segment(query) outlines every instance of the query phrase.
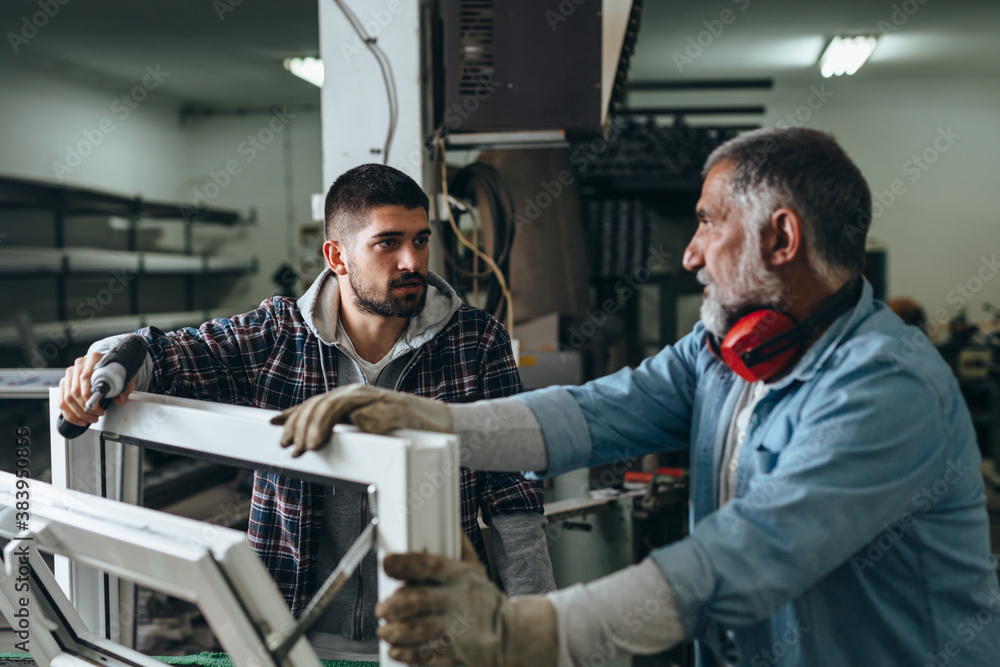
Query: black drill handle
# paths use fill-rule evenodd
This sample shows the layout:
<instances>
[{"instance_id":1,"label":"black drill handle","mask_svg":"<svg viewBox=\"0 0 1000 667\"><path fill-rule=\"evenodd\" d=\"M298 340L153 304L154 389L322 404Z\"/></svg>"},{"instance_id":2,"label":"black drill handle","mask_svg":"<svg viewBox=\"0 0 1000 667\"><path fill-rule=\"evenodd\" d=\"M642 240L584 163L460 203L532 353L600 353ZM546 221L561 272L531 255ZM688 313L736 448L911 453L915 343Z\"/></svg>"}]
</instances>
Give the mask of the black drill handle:
<instances>
[{"instance_id":1,"label":"black drill handle","mask_svg":"<svg viewBox=\"0 0 1000 667\"><path fill-rule=\"evenodd\" d=\"M125 390L143 364L149 350L148 342L141 336L134 334L128 334L108 352L95 367L91 377L93 390L97 384L95 376L99 375L98 370L112 363L120 364L125 370L125 375L121 391ZM64 438L73 439L85 433L89 428L89 424L81 426L68 422L61 414L57 421L57 430ZM104 396L99 402L100 407L106 410L118 392L110 396Z\"/></svg>"}]
</instances>

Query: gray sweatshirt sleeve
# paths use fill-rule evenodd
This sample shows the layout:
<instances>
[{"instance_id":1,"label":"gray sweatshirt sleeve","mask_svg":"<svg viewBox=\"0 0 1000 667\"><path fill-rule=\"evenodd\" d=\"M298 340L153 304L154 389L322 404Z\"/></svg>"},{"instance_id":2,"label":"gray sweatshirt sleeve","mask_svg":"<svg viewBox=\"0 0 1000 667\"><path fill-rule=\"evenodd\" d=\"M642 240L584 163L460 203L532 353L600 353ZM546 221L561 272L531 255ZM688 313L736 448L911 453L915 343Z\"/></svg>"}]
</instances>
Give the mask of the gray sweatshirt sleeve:
<instances>
[{"instance_id":1,"label":"gray sweatshirt sleeve","mask_svg":"<svg viewBox=\"0 0 1000 667\"><path fill-rule=\"evenodd\" d=\"M578 584L548 595L556 611L559 642L559 667L573 667L581 665L605 664L616 656L629 655L647 655L666 650L686 639L686 632L671 590L660 569L649 557L642 562L587 584Z\"/></svg>"},{"instance_id":2,"label":"gray sweatshirt sleeve","mask_svg":"<svg viewBox=\"0 0 1000 667\"><path fill-rule=\"evenodd\" d=\"M491 529L491 538L495 563L507 594L511 597L523 595L540 595L556 590L545 532L547 521L544 516L536 512L518 511L492 515L487 518Z\"/></svg>"},{"instance_id":3,"label":"gray sweatshirt sleeve","mask_svg":"<svg viewBox=\"0 0 1000 667\"><path fill-rule=\"evenodd\" d=\"M543 470L546 466L545 444L540 427L531 409L521 401L504 398L465 404L450 404L455 432L459 435L462 465L474 470L510 471ZM491 515L487 519L491 528L495 563L508 595L513 596L545 593L556 589L545 534L546 518L536 512L518 511Z\"/></svg>"},{"instance_id":4,"label":"gray sweatshirt sleeve","mask_svg":"<svg viewBox=\"0 0 1000 667\"><path fill-rule=\"evenodd\" d=\"M135 375L136 391L147 391L152 381L153 369L153 361L147 353L142 365ZM95 342L88 348L88 354L95 353L100 353L104 354L111 350L121 339L130 334L122 334L101 339Z\"/></svg>"},{"instance_id":5,"label":"gray sweatshirt sleeve","mask_svg":"<svg viewBox=\"0 0 1000 667\"><path fill-rule=\"evenodd\" d=\"M460 438L460 451L462 465L474 470L517 472L524 471L541 471L547 468L547 456L545 443L539 423L530 407L519 400L511 398L504 398L463 404L449 404L454 423L455 432Z\"/></svg>"}]
</instances>

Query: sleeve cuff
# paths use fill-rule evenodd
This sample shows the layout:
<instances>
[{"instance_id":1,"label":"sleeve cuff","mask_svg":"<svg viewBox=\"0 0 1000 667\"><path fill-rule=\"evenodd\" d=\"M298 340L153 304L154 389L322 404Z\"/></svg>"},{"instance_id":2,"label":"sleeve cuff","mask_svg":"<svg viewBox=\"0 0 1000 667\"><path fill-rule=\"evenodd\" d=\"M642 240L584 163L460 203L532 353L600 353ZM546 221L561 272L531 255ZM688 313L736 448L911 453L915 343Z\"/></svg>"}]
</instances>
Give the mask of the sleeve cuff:
<instances>
[{"instance_id":1,"label":"sleeve cuff","mask_svg":"<svg viewBox=\"0 0 1000 667\"><path fill-rule=\"evenodd\" d=\"M670 546L654 550L651 554L652 561L659 567L673 594L673 598L688 638L698 640L723 664L743 664L739 650L730 633L717 622L710 612L710 604L714 597L717 584L714 570L704 550L696 540L690 537Z\"/></svg>"},{"instance_id":2,"label":"sleeve cuff","mask_svg":"<svg viewBox=\"0 0 1000 667\"><path fill-rule=\"evenodd\" d=\"M148 352L143 361L142 366L138 369L134 378L136 386L136 391L148 391L152 381L153 371L153 362ZM126 336L131 334L126 333L105 338L92 343L88 350L88 354L97 353L106 354Z\"/></svg>"},{"instance_id":3,"label":"sleeve cuff","mask_svg":"<svg viewBox=\"0 0 1000 667\"><path fill-rule=\"evenodd\" d=\"M700 545L690 537L669 546L653 550L650 556L659 568L671 589L680 616L689 637L703 639L716 634L714 630L714 621L708 613L708 604L713 597L716 586L716 578L712 566Z\"/></svg>"},{"instance_id":4,"label":"sleeve cuff","mask_svg":"<svg viewBox=\"0 0 1000 667\"><path fill-rule=\"evenodd\" d=\"M494 558L506 591L509 597L544 594L556 590L550 557L547 548L545 529L547 522L540 513L520 510L488 516L487 521L491 529Z\"/></svg>"},{"instance_id":5,"label":"sleeve cuff","mask_svg":"<svg viewBox=\"0 0 1000 667\"><path fill-rule=\"evenodd\" d=\"M533 412L541 427L547 453L548 469L542 472L525 474L525 478L534 479L553 477L566 472L588 466L592 455L592 445L588 425L583 412L570 393L561 387L552 387L514 396L513 398L526 404Z\"/></svg>"}]
</instances>

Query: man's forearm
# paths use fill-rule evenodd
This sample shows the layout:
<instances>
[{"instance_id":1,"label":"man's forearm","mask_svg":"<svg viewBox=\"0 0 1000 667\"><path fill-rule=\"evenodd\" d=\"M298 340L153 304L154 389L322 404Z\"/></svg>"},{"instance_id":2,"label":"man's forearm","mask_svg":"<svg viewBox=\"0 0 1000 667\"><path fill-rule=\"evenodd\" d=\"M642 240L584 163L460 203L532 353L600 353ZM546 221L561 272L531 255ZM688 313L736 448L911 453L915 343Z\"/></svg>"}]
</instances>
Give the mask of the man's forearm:
<instances>
[{"instance_id":1,"label":"man's forearm","mask_svg":"<svg viewBox=\"0 0 1000 667\"><path fill-rule=\"evenodd\" d=\"M460 435L461 459L462 465L471 469L514 472L527 471L542 471L548 467L546 448L541 428L531 409L521 401L510 398L463 404L449 404L456 434Z\"/></svg>"}]
</instances>

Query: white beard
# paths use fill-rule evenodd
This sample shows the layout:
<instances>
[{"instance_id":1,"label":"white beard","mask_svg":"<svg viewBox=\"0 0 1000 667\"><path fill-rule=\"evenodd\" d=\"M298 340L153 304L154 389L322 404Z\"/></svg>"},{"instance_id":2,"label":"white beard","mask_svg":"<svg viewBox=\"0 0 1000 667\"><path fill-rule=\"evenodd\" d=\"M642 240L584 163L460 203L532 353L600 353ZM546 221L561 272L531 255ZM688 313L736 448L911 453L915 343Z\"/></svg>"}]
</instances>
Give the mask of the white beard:
<instances>
[{"instance_id":1,"label":"white beard","mask_svg":"<svg viewBox=\"0 0 1000 667\"><path fill-rule=\"evenodd\" d=\"M747 309L757 306L774 308L786 301L787 290L778 277L767 269L760 254L759 249L752 244L746 244L732 275L720 275L720 283L713 282L706 267L697 272L697 280L708 288L708 293L703 302L700 311L700 316L708 331L721 339L742 315L746 314Z\"/></svg>"}]
</instances>

